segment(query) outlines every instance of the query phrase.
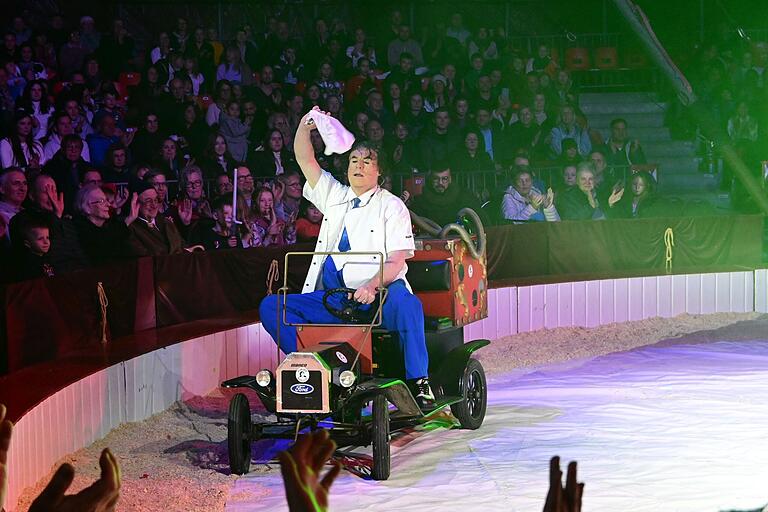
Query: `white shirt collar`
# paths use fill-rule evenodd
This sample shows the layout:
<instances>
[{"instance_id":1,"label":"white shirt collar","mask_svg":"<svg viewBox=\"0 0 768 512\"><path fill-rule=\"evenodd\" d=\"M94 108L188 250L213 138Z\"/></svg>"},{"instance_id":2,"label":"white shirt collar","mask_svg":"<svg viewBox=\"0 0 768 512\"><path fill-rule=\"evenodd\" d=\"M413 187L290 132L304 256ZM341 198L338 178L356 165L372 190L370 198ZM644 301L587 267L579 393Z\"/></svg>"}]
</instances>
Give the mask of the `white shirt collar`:
<instances>
[{"instance_id":1,"label":"white shirt collar","mask_svg":"<svg viewBox=\"0 0 768 512\"><path fill-rule=\"evenodd\" d=\"M356 196L352 188L349 188L345 197L345 202L350 202L357 197L360 201L360 207L365 206L369 203L375 193L376 193L381 189L378 185L359 196Z\"/></svg>"}]
</instances>

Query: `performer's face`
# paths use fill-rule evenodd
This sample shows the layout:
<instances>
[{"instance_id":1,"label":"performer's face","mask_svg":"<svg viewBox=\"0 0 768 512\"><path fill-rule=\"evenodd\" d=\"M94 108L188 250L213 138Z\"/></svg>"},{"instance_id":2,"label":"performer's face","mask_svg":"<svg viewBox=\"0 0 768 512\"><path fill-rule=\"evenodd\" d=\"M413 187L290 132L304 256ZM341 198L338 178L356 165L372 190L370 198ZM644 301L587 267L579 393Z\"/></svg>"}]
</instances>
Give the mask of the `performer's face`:
<instances>
[{"instance_id":1,"label":"performer's face","mask_svg":"<svg viewBox=\"0 0 768 512\"><path fill-rule=\"evenodd\" d=\"M349 158L348 177L350 185L359 195L373 188L377 185L379 174L379 169L378 160L376 152L365 148L361 148L352 152Z\"/></svg>"}]
</instances>

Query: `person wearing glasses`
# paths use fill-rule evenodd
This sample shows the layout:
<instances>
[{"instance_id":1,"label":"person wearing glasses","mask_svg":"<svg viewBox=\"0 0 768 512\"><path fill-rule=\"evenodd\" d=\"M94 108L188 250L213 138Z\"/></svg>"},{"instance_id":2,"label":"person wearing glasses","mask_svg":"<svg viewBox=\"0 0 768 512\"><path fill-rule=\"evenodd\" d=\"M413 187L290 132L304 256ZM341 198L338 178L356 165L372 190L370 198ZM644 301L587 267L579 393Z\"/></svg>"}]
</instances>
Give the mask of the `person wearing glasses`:
<instances>
[{"instance_id":1,"label":"person wearing glasses","mask_svg":"<svg viewBox=\"0 0 768 512\"><path fill-rule=\"evenodd\" d=\"M214 223L212 210L209 202L206 197L202 170L196 165L186 167L182 172L179 184L179 195L170 209L171 216L177 223L178 228L187 240L199 222L203 224L202 228L212 227Z\"/></svg>"},{"instance_id":2,"label":"person wearing glasses","mask_svg":"<svg viewBox=\"0 0 768 512\"><path fill-rule=\"evenodd\" d=\"M455 182L452 172L451 165L444 161L437 161L432 167L422 194L414 198L409 207L415 213L434 221L443 226L450 223L457 222L457 212L464 207L472 208L485 221L480 201L472 191Z\"/></svg>"},{"instance_id":3,"label":"person wearing glasses","mask_svg":"<svg viewBox=\"0 0 768 512\"><path fill-rule=\"evenodd\" d=\"M75 207L77 212L73 219L78 241L87 260L85 266L98 266L129 257L131 253L128 246L129 234L129 226L138 218L139 212L138 194L131 195L129 214L122 220L112 216L108 199L101 187L95 184L84 185L79 191L75 199Z\"/></svg>"},{"instance_id":4,"label":"person wearing glasses","mask_svg":"<svg viewBox=\"0 0 768 512\"><path fill-rule=\"evenodd\" d=\"M129 242L131 253L136 256L152 256L181 253L186 245L179 231L171 220L159 214L160 197L152 184L145 182L138 182L135 188L138 198L138 215L137 220L131 223L128 227L130 233Z\"/></svg>"},{"instance_id":5,"label":"person wearing glasses","mask_svg":"<svg viewBox=\"0 0 768 512\"><path fill-rule=\"evenodd\" d=\"M253 197L255 190L255 185L254 178L250 170L247 166L240 166L236 168L237 178L237 187L239 199L247 206L246 211L250 212L253 207Z\"/></svg>"}]
</instances>

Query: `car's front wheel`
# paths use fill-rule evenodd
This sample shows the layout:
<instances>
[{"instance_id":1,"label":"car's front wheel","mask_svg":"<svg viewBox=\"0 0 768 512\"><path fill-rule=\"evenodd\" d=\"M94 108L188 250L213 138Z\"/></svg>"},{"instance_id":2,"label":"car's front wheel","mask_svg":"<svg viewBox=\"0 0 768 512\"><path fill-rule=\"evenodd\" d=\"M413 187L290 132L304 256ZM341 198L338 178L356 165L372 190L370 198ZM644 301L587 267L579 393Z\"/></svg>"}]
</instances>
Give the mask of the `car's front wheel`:
<instances>
[{"instance_id":1,"label":"car's front wheel","mask_svg":"<svg viewBox=\"0 0 768 512\"><path fill-rule=\"evenodd\" d=\"M467 363L462 379L462 388L464 392L464 400L455 404L451 405L452 412L459 421L462 428L474 430L479 428L482 424L486 413L487 401L487 385L484 370L480 362L475 359L470 358Z\"/></svg>"},{"instance_id":2,"label":"car's front wheel","mask_svg":"<svg viewBox=\"0 0 768 512\"><path fill-rule=\"evenodd\" d=\"M249 471L251 459L251 439L252 427L249 402L246 396L241 393L237 393L232 399L230 403L228 415L228 441L229 463L232 474L245 474Z\"/></svg>"},{"instance_id":3,"label":"car's front wheel","mask_svg":"<svg viewBox=\"0 0 768 512\"><path fill-rule=\"evenodd\" d=\"M372 480L387 480L390 474L390 424L389 411L386 397L382 395L378 395L373 398L372 410L371 433L372 438L373 456Z\"/></svg>"}]
</instances>

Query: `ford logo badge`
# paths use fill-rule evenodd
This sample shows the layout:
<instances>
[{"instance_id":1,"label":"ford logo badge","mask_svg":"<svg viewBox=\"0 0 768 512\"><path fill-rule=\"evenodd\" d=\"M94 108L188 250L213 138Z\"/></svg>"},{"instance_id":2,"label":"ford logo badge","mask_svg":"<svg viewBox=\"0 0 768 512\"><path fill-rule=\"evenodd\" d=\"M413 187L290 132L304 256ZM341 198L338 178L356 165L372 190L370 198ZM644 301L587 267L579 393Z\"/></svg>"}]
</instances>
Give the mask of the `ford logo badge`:
<instances>
[{"instance_id":1,"label":"ford logo badge","mask_svg":"<svg viewBox=\"0 0 768 512\"><path fill-rule=\"evenodd\" d=\"M290 387L291 392L295 394L304 395L310 394L314 391L314 387L309 384L297 383Z\"/></svg>"}]
</instances>

